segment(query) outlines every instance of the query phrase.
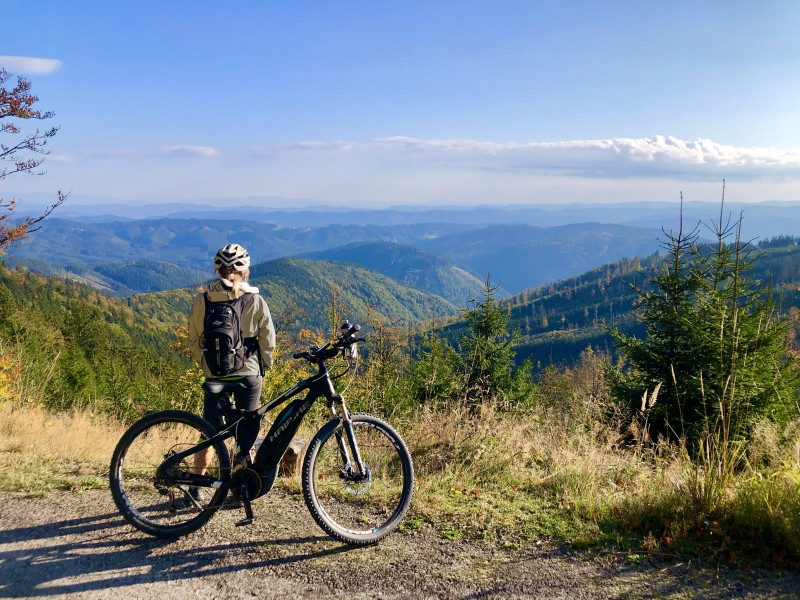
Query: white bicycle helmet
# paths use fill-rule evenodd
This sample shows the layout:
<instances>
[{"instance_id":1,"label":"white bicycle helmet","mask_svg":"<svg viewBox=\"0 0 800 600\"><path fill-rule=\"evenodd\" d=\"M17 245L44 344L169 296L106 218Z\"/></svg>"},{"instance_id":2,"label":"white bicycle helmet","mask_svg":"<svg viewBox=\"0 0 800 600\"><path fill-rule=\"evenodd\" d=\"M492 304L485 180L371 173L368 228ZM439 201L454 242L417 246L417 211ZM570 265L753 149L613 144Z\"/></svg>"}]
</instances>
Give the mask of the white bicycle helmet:
<instances>
[{"instance_id":1,"label":"white bicycle helmet","mask_svg":"<svg viewBox=\"0 0 800 600\"><path fill-rule=\"evenodd\" d=\"M220 270L224 268L232 268L237 271L242 272L248 269L250 265L250 257L246 250L241 246L237 244L229 244L218 250L214 258L214 265L216 270Z\"/></svg>"}]
</instances>

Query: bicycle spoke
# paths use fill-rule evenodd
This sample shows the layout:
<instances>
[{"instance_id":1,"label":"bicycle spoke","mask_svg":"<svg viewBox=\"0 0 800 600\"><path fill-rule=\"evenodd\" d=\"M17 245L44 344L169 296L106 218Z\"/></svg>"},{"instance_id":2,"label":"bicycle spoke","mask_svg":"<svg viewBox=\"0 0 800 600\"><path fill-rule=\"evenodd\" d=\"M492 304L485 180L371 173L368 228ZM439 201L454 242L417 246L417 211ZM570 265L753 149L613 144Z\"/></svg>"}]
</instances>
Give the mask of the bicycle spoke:
<instances>
[{"instance_id":1,"label":"bicycle spoke","mask_svg":"<svg viewBox=\"0 0 800 600\"><path fill-rule=\"evenodd\" d=\"M204 523L222 500L217 489L208 487L194 487L157 476L157 469L167 457L186 450L200 442L207 435L191 420L156 419L139 427L120 443L112 465L111 484L115 498L124 515L132 524L149 533L163 536L180 535L195 529ZM206 451L206 459L209 463L206 474L211 478L218 480L223 476L223 469L231 470L226 458L221 460L218 449L213 446ZM173 473L179 476L195 473L194 455L190 455L176 464Z\"/></svg>"}]
</instances>

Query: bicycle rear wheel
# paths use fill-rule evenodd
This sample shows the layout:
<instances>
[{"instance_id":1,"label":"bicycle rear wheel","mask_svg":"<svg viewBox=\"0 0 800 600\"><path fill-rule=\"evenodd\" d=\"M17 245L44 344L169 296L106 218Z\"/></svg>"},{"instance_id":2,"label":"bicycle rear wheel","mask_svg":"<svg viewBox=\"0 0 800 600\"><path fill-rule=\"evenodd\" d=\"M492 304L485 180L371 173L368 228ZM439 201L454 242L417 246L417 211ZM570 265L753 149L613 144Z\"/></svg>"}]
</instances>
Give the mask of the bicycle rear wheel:
<instances>
[{"instance_id":1,"label":"bicycle rear wheel","mask_svg":"<svg viewBox=\"0 0 800 600\"><path fill-rule=\"evenodd\" d=\"M311 440L303 465L302 480L305 502L316 522L332 537L352 545L365 545L377 542L395 530L400 524L411 504L414 478L412 459L403 439L388 424L374 416L356 413L351 416L355 438L365 467L365 474L360 477L348 444L342 421L338 419L330 421ZM342 441L347 447L351 460L346 465L340 447Z\"/></svg>"},{"instance_id":2,"label":"bicycle rear wheel","mask_svg":"<svg viewBox=\"0 0 800 600\"><path fill-rule=\"evenodd\" d=\"M141 531L161 538L173 538L193 532L206 523L221 505L229 486L196 488L157 476L157 469L166 458L187 449L216 434L215 428L201 417L185 411L162 411L147 416L133 424L120 440L113 454L110 470L110 487L114 501L126 520ZM231 469L229 455L222 440L208 448L212 457L206 474L219 481L229 481ZM179 475L193 473L193 456L189 455L176 466L174 473Z\"/></svg>"}]
</instances>

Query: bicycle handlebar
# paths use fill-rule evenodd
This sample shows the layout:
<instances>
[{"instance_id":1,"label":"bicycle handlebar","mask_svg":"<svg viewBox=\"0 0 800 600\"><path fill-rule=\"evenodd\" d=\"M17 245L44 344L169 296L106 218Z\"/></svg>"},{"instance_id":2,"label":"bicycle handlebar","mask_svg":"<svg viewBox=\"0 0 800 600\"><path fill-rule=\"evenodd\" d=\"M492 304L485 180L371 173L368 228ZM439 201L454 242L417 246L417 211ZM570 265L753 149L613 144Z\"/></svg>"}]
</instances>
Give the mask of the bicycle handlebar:
<instances>
[{"instance_id":1,"label":"bicycle handlebar","mask_svg":"<svg viewBox=\"0 0 800 600\"><path fill-rule=\"evenodd\" d=\"M365 338L360 338L355 335L360 331L361 326L357 324L351 324L346 320L341 327L344 333L336 338L335 342L329 342L320 347L316 347L312 346L308 351L296 352L292 354L292 358L297 359L304 359L310 362L316 362L321 359L330 358L349 347L358 342L365 341Z\"/></svg>"}]
</instances>

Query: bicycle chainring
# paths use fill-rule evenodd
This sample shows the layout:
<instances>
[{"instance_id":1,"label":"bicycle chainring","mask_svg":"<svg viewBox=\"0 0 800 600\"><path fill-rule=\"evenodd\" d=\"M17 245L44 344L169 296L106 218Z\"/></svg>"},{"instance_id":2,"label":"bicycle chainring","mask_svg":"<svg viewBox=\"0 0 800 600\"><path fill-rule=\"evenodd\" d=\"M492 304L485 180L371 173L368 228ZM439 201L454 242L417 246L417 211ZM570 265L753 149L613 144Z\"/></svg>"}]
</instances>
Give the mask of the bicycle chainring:
<instances>
[{"instance_id":1,"label":"bicycle chainring","mask_svg":"<svg viewBox=\"0 0 800 600\"><path fill-rule=\"evenodd\" d=\"M239 495L239 491L242 486L246 486L248 493L250 499L255 499L259 494L262 487L262 483L260 475L253 469L247 467L243 467L235 470L232 475L230 485L234 497Z\"/></svg>"}]
</instances>

